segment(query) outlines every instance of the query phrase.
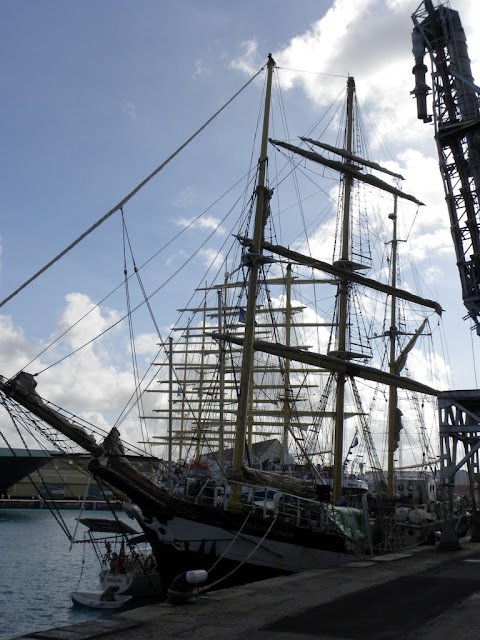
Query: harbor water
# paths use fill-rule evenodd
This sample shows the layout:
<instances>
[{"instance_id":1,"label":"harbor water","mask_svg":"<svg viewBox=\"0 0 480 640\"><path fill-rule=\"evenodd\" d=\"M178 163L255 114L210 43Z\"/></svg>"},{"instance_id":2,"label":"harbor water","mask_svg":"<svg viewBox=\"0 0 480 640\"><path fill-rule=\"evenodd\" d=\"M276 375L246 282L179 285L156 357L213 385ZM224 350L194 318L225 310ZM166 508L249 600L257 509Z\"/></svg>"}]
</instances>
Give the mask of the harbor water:
<instances>
[{"instance_id":1,"label":"harbor water","mask_svg":"<svg viewBox=\"0 0 480 640\"><path fill-rule=\"evenodd\" d=\"M2 563L0 587L0 640L9 640L26 633L79 622L111 613L73 605L69 594L73 591L101 591L98 578L99 563L90 544L74 544L70 552L70 542L59 524L48 509L0 509L1 559ZM59 513L69 530L73 533L79 514L78 510L64 510ZM111 517L111 512L89 511L88 516ZM85 528L82 524L78 526L77 538L82 540ZM121 520L128 520L124 514L120 513Z\"/></svg>"}]
</instances>

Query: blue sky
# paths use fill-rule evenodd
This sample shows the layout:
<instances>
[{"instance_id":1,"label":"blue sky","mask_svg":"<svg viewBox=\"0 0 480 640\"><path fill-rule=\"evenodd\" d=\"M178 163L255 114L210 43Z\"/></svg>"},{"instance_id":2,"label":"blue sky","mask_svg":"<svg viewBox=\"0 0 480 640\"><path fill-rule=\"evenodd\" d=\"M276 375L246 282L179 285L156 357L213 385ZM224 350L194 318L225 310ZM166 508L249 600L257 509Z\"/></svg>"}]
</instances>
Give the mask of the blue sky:
<instances>
[{"instance_id":1,"label":"blue sky","mask_svg":"<svg viewBox=\"0 0 480 640\"><path fill-rule=\"evenodd\" d=\"M4 298L103 215L167 157L235 93L272 51L280 67L332 75L293 73L283 76L285 105L293 120L292 136L303 133L308 122L343 89L347 73L356 76L358 91L382 134L391 141L395 159L410 164L413 185L404 187L428 204L423 220L432 240L433 264L439 275L449 332L459 334L454 350L455 387L474 387L470 331L460 318L464 315L431 128L418 123L409 91L413 88L410 17L419 0L323 0L234 2L180 0L159 2L112 0L74 2L21 0L0 3L2 74L0 79L2 144L0 175L1 241L0 298ZM250 157L262 86L256 82L183 153L124 209L137 261L141 264L182 227L179 222L198 213L245 173ZM3 372L10 376L55 334L57 323L64 322L91 301L101 300L124 277L120 217L116 215L3 308ZM112 336L103 350L71 368L82 380L98 364L98 407L102 404L115 379L129 379ZM459 10L466 32L474 75L480 82L480 8L475 0L459 0L451 5ZM177 267L197 240L190 235L167 251L145 276L148 285ZM158 311L166 312L158 319L163 329L175 320L172 312L186 300L177 286L164 289L155 299ZM112 297L96 328L122 313L123 299ZM66 398L51 379L49 389L59 403ZM126 393L106 404L113 412ZM153 331L145 320L139 320L142 332ZM95 412L93 402L84 411Z\"/></svg>"},{"instance_id":2,"label":"blue sky","mask_svg":"<svg viewBox=\"0 0 480 640\"><path fill-rule=\"evenodd\" d=\"M272 9L271 31L276 37L267 39L267 29L251 18L255 6L208 2L104 2L75 3L47 2L2 3L2 57L4 61L2 121L3 134L2 175L2 240L3 250L2 291L11 291L113 206L194 131L246 80L244 76L227 68L232 57L242 53L242 42L258 35L273 49L286 40L292 23L285 21L277 3L265 3L261 10L264 16ZM101 280L101 264L91 265L90 256L104 250L107 236L115 232L113 221L69 257L68 263L46 275L39 287L55 288L69 276L74 279L76 274ZM304 2L291 19L300 29L318 15L318 3ZM213 161L216 150L230 140L203 136L196 144L196 151L207 148ZM31 305L27 293L12 304ZM180 193L183 178L177 178ZM162 224L162 212L156 224Z\"/></svg>"}]
</instances>

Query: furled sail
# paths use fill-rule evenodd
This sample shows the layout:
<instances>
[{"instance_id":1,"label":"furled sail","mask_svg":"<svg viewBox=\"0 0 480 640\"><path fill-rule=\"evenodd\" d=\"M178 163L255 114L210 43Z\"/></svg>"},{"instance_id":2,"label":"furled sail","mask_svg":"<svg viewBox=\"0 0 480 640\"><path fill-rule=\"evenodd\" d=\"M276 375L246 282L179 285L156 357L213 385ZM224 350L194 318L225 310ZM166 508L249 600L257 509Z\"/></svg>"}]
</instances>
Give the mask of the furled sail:
<instances>
[{"instance_id":1,"label":"furled sail","mask_svg":"<svg viewBox=\"0 0 480 640\"><path fill-rule=\"evenodd\" d=\"M304 149L288 143L276 140L270 139L270 141L273 145L287 149L319 164L323 165L340 172L355 179L371 185L404 199L411 201L418 205L423 205L423 203L413 196L402 191L373 175L361 172L355 165L325 158L325 157L315 152Z\"/></svg>"},{"instance_id":2,"label":"furled sail","mask_svg":"<svg viewBox=\"0 0 480 640\"><path fill-rule=\"evenodd\" d=\"M262 247L276 254L313 268L333 275L338 277L345 278L356 283L384 293L399 298L434 309L438 315L442 315L442 308L438 302L423 298L404 290L396 288L366 277L352 271L312 258L278 245L274 245L267 242L263 242ZM237 236L238 240L245 246L251 245L251 239L241 236Z\"/></svg>"},{"instance_id":3,"label":"furled sail","mask_svg":"<svg viewBox=\"0 0 480 640\"><path fill-rule=\"evenodd\" d=\"M403 176L383 167L377 163L360 157L351 153L344 149L338 148L310 138L300 137L301 140L309 143L341 156L353 162L367 166L401 180L405 180Z\"/></svg>"}]
</instances>

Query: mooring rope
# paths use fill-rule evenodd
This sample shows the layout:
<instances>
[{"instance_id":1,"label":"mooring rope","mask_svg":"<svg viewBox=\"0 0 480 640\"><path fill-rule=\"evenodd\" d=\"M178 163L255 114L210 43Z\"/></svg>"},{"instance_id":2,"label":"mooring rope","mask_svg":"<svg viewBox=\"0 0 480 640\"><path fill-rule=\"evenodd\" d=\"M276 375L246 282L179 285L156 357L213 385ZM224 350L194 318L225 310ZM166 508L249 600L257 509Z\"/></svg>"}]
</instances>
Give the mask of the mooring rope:
<instances>
[{"instance_id":1,"label":"mooring rope","mask_svg":"<svg viewBox=\"0 0 480 640\"><path fill-rule=\"evenodd\" d=\"M223 558L228 551L235 542L245 526L250 517L251 513L252 512L249 512L246 518L241 527L238 531L235 536L227 547L221 555L209 570L211 572Z\"/></svg>"},{"instance_id":2,"label":"mooring rope","mask_svg":"<svg viewBox=\"0 0 480 640\"><path fill-rule=\"evenodd\" d=\"M196 596L200 593L204 593L213 587L222 582L235 573L239 568L245 564L248 560L257 550L262 544L270 532L278 517L278 514L272 521L269 527L266 532L262 538L255 547L242 562L239 563L234 569L224 576L216 581L210 584L193 591Z\"/></svg>"}]
</instances>

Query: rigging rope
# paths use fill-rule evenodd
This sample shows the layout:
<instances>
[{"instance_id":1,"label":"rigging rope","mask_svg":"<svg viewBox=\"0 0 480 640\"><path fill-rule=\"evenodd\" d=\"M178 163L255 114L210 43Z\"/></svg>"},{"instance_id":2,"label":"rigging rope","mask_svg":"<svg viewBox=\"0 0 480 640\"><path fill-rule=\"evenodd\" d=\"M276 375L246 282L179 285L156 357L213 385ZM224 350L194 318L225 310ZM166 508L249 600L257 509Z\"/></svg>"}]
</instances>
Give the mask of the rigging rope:
<instances>
[{"instance_id":1,"label":"rigging rope","mask_svg":"<svg viewBox=\"0 0 480 640\"><path fill-rule=\"evenodd\" d=\"M194 252L186 259L182 265L178 268L161 284L152 292L148 296L145 292L143 301L140 302L128 312L96 336L73 351L44 368L34 375L37 376L43 373L47 370L60 363L73 355L99 338L118 325L135 312L146 303L150 310L149 300L168 284L184 268L196 257L226 219L230 213L230 210L218 225L214 229Z\"/></svg>"},{"instance_id":2,"label":"rigging rope","mask_svg":"<svg viewBox=\"0 0 480 640\"><path fill-rule=\"evenodd\" d=\"M18 294L22 290L60 259L116 212L120 210L132 198L192 141L256 78L261 73L265 67L265 65L253 76L212 116L191 136L158 167L138 185L132 191L95 223L75 240L71 244L20 286L12 293L0 302L0 308Z\"/></svg>"}]
</instances>

